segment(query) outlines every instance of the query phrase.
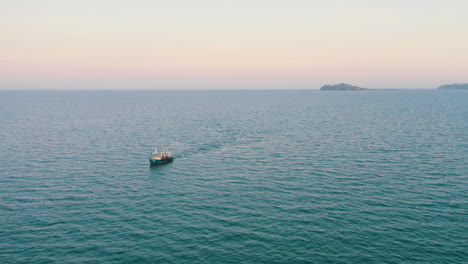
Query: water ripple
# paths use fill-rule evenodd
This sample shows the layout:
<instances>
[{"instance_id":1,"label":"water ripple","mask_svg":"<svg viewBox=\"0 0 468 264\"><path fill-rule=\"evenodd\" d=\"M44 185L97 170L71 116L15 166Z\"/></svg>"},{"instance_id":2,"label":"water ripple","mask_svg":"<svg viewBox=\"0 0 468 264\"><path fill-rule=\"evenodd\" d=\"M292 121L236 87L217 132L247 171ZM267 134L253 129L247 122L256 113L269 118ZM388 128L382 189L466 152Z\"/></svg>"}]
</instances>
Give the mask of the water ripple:
<instances>
[{"instance_id":1,"label":"water ripple","mask_svg":"<svg viewBox=\"0 0 468 264\"><path fill-rule=\"evenodd\" d=\"M467 93L427 91L393 91L374 93L324 93L309 91L163 91L118 91L72 92L55 92L1 93L0 140L0 253L0 263L356 263L468 263L467 184L467 138L468 118L466 109ZM155 145L169 147L177 156L173 163L158 167L148 167L147 156ZM151 110L156 104L162 109L156 116Z\"/></svg>"}]
</instances>

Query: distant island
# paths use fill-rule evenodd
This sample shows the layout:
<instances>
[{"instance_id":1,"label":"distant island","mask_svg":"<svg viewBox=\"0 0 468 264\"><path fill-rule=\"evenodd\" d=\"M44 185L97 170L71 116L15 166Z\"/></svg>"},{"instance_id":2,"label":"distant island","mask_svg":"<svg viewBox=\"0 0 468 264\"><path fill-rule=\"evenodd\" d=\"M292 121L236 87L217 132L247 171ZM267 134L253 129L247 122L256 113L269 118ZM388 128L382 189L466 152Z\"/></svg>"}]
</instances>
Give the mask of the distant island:
<instances>
[{"instance_id":1,"label":"distant island","mask_svg":"<svg viewBox=\"0 0 468 264\"><path fill-rule=\"evenodd\" d=\"M468 83L464 83L462 84L451 84L439 86L438 89L445 90L468 90Z\"/></svg>"},{"instance_id":2,"label":"distant island","mask_svg":"<svg viewBox=\"0 0 468 264\"><path fill-rule=\"evenodd\" d=\"M354 86L349 84L343 83L339 83L341 84L329 85L328 84L321 87L320 90L337 91L360 91L371 90L375 90L373 89L363 88L358 86Z\"/></svg>"}]
</instances>

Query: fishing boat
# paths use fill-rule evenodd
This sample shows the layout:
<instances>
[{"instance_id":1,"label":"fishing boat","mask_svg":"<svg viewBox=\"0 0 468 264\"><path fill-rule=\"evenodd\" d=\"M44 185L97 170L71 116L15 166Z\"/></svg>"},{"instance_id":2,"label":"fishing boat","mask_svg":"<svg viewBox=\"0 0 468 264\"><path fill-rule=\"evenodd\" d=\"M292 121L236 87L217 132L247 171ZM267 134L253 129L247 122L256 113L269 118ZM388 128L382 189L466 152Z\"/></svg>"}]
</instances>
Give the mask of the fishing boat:
<instances>
[{"instance_id":1,"label":"fishing boat","mask_svg":"<svg viewBox=\"0 0 468 264\"><path fill-rule=\"evenodd\" d=\"M166 148L163 149L163 151L158 151L157 147L154 152L150 155L149 160L151 166L154 165L159 165L168 163L173 161L172 153Z\"/></svg>"}]
</instances>

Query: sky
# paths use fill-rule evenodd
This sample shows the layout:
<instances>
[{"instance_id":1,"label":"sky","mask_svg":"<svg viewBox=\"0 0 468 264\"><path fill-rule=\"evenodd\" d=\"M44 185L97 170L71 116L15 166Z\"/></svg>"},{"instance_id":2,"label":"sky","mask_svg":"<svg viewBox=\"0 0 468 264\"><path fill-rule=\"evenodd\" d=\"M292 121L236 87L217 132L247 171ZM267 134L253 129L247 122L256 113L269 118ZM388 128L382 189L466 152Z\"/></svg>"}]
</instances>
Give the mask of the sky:
<instances>
[{"instance_id":1,"label":"sky","mask_svg":"<svg viewBox=\"0 0 468 264\"><path fill-rule=\"evenodd\" d=\"M468 1L463 0L257 0L37 0L0 0L0 89L319 89L322 85L344 82L368 88L435 88L442 84L468 82Z\"/></svg>"}]
</instances>

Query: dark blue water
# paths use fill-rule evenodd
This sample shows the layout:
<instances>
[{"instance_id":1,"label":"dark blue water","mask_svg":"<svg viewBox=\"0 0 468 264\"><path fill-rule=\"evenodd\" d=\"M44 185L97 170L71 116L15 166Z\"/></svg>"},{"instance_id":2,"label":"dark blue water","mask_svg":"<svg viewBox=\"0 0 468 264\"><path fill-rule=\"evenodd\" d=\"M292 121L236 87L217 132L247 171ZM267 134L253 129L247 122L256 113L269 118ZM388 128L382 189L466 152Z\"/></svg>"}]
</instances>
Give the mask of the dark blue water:
<instances>
[{"instance_id":1,"label":"dark blue water","mask_svg":"<svg viewBox=\"0 0 468 264\"><path fill-rule=\"evenodd\" d=\"M0 98L0 263L468 263L468 93L464 91L404 90L371 92L271 91L1 91ZM153 168L149 168L147 157L156 146L169 147L177 157L173 163Z\"/></svg>"}]
</instances>

